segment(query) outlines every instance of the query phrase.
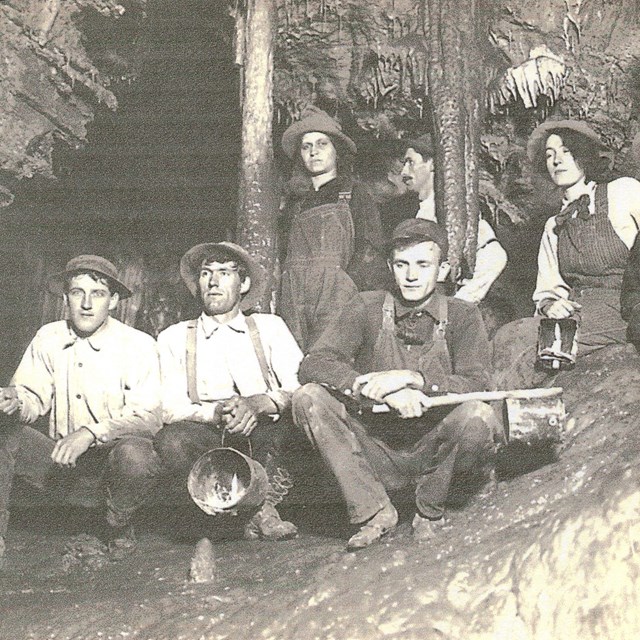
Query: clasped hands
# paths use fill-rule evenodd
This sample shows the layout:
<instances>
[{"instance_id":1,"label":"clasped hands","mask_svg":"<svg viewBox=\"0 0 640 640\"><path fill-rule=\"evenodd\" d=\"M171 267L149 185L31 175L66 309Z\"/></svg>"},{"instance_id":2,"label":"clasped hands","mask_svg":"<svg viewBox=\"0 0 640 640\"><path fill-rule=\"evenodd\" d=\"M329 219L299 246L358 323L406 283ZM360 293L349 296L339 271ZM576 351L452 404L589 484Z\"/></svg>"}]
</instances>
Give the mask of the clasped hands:
<instances>
[{"instance_id":1,"label":"clasped hands","mask_svg":"<svg viewBox=\"0 0 640 640\"><path fill-rule=\"evenodd\" d=\"M260 415L278 412L274 402L267 395L259 394L251 396L234 396L226 400L220 401L216 406L214 414L214 425L223 427L228 433L241 435L249 437L258 424L258 419Z\"/></svg>"},{"instance_id":2,"label":"clasped hands","mask_svg":"<svg viewBox=\"0 0 640 640\"><path fill-rule=\"evenodd\" d=\"M391 371L372 372L358 376L354 382L352 389L354 395L360 395L379 403L385 403L390 407L398 412L401 418L420 418L431 405L429 397L423 393L424 379L420 373L409 370L389 370Z\"/></svg>"}]
</instances>

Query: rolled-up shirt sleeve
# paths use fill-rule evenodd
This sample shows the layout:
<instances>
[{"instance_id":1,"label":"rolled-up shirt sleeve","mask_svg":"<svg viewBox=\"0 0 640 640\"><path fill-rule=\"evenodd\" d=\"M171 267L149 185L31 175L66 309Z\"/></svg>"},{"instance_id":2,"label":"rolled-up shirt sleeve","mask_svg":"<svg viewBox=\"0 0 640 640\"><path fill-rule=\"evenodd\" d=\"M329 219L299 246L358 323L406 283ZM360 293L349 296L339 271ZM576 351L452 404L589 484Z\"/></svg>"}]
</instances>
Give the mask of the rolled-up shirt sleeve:
<instances>
[{"instance_id":1,"label":"rolled-up shirt sleeve","mask_svg":"<svg viewBox=\"0 0 640 640\"><path fill-rule=\"evenodd\" d=\"M543 305L548 300L569 299L570 287L561 276L559 267L557 234L555 232L556 220L554 216L546 222L538 254L538 270L536 286L533 296L533 300L536 304L536 311L543 314Z\"/></svg>"},{"instance_id":2,"label":"rolled-up shirt sleeve","mask_svg":"<svg viewBox=\"0 0 640 640\"><path fill-rule=\"evenodd\" d=\"M464 280L454 297L476 304L484 299L492 285L506 267L507 261L507 255L504 249L497 239L493 230L487 221L480 219L478 230L478 244L475 269L472 277Z\"/></svg>"}]
</instances>

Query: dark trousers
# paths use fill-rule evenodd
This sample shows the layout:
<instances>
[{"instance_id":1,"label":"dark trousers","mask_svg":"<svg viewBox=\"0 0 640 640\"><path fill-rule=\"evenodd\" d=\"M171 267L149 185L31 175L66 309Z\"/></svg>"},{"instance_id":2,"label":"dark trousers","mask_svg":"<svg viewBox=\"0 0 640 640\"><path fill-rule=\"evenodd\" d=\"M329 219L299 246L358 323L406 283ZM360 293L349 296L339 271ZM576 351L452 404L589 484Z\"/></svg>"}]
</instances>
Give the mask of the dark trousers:
<instances>
[{"instance_id":1,"label":"dark trousers","mask_svg":"<svg viewBox=\"0 0 640 640\"><path fill-rule=\"evenodd\" d=\"M0 420L0 535L6 533L10 495L14 477L18 477L36 488L51 492L65 498L90 478L101 483L107 503L107 522L113 526L124 526L153 489L159 469L151 438L129 437L91 448L79 457L75 468L62 467L52 462L51 455L55 446L55 441L33 427L18 423L14 418L3 416Z\"/></svg>"},{"instance_id":2,"label":"dark trousers","mask_svg":"<svg viewBox=\"0 0 640 640\"><path fill-rule=\"evenodd\" d=\"M275 422L266 417L261 419L249 438L228 434L221 429L205 423L184 421L164 425L154 438L154 446L160 460L162 474L181 481L186 479L193 465L198 458L209 450L223 446L235 448L261 463L271 477L281 453L282 447L291 427L290 422L285 417Z\"/></svg>"},{"instance_id":3,"label":"dark trousers","mask_svg":"<svg viewBox=\"0 0 640 640\"><path fill-rule=\"evenodd\" d=\"M386 419L376 418L374 425L368 425L347 413L345 406L318 384L306 384L293 395L294 422L303 429L308 438L317 449L337 480L346 503L352 523L360 523L369 519L389 502L387 491L401 488L416 482L416 503L420 514L433 518L441 517L453 478L459 474L481 473L492 464L495 450L494 440L502 434L501 423L493 408L483 402L467 402L450 411L443 419L435 422L429 418L405 421L387 415ZM386 429L382 420L386 420L387 434L398 429L403 437L410 429L414 435L414 444L408 448L397 449L371 434L381 434Z\"/></svg>"}]
</instances>

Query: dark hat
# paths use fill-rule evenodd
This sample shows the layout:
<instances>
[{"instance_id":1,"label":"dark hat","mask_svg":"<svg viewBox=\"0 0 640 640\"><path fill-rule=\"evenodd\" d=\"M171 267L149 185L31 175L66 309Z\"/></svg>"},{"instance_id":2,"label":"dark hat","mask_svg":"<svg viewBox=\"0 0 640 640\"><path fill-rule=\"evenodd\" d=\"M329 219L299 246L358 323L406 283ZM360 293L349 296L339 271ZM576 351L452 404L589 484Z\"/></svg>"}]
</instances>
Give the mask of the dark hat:
<instances>
[{"instance_id":1,"label":"dark hat","mask_svg":"<svg viewBox=\"0 0 640 640\"><path fill-rule=\"evenodd\" d=\"M425 134L417 138L404 141L404 152L411 148L422 156L424 161L435 156L435 148L432 135L430 134Z\"/></svg>"},{"instance_id":2,"label":"dark hat","mask_svg":"<svg viewBox=\"0 0 640 640\"><path fill-rule=\"evenodd\" d=\"M301 139L304 134L312 132L319 132L327 135L344 144L351 153L355 155L357 152L357 148L354 142L347 136L343 133L340 125L324 111L312 105L308 105L303 111L301 115L301 119L288 127L285 131L282 138L282 147L287 156L293 159L299 151Z\"/></svg>"},{"instance_id":3,"label":"dark hat","mask_svg":"<svg viewBox=\"0 0 640 640\"><path fill-rule=\"evenodd\" d=\"M58 295L64 293L64 285L65 279L69 276L84 272L91 271L98 273L109 280L114 292L118 292L120 297L124 299L132 295L132 291L118 278L118 273L116 267L108 260L102 257L95 255L81 255L72 259L67 263L64 271L55 274L48 279L48 288L50 292Z\"/></svg>"},{"instance_id":4,"label":"dark hat","mask_svg":"<svg viewBox=\"0 0 640 640\"><path fill-rule=\"evenodd\" d=\"M534 129L529 138L527 145L527 155L530 162L534 162L550 134L549 132L556 129L569 129L581 134L595 143L601 150L599 156L609 158L610 164L613 160L612 153L608 150L597 133L584 121L560 119L552 117L539 125Z\"/></svg>"},{"instance_id":5,"label":"dark hat","mask_svg":"<svg viewBox=\"0 0 640 640\"><path fill-rule=\"evenodd\" d=\"M409 218L397 225L392 234L392 242L403 239L407 240L420 238L424 241L433 241L440 247L442 259L446 258L448 251L448 243L446 230L439 224L430 220L418 218Z\"/></svg>"},{"instance_id":6,"label":"dark hat","mask_svg":"<svg viewBox=\"0 0 640 640\"><path fill-rule=\"evenodd\" d=\"M199 277L203 262L220 248L233 255L235 259L246 267L250 281L250 289L243 297L239 308L244 311L250 309L262 298L267 282L266 274L262 267L245 249L234 243L224 241L217 243L205 243L194 246L185 253L180 262L180 274L192 295L197 298L200 294L199 285Z\"/></svg>"}]
</instances>

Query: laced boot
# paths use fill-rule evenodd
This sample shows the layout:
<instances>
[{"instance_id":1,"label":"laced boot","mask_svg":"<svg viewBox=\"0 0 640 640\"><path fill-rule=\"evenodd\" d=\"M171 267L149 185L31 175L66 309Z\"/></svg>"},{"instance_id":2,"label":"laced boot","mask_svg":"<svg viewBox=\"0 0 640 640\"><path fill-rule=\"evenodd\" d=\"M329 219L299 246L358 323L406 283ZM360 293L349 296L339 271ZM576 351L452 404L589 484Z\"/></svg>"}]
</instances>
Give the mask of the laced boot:
<instances>
[{"instance_id":1,"label":"laced boot","mask_svg":"<svg viewBox=\"0 0 640 640\"><path fill-rule=\"evenodd\" d=\"M396 526L398 519L397 511L391 502L390 502L379 511L368 521L361 527L359 531L350 538L347 544L347 550L355 550L367 547L381 538L389 532Z\"/></svg>"},{"instance_id":2,"label":"laced boot","mask_svg":"<svg viewBox=\"0 0 640 640\"><path fill-rule=\"evenodd\" d=\"M292 487L293 483L287 470L276 466L273 460L270 456L265 465L269 481L269 488L265 502L260 509L245 526L244 535L246 539L253 540L261 538L271 540L283 540L290 539L296 536L298 532L297 527L292 523L281 519L276 507L284 498Z\"/></svg>"}]
</instances>

